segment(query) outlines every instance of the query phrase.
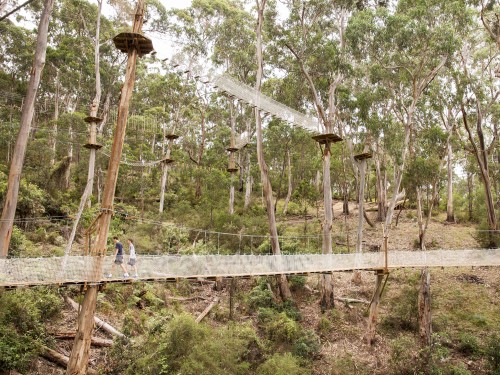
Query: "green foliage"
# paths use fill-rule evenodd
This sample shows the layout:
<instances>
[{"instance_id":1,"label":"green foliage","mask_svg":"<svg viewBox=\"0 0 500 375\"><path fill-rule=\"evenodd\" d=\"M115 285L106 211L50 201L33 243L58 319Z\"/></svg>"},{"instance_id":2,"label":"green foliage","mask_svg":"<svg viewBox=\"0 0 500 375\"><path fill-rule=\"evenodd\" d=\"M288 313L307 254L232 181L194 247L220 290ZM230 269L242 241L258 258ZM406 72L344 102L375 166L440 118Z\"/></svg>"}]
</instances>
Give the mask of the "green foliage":
<instances>
[{"instance_id":1,"label":"green foliage","mask_svg":"<svg viewBox=\"0 0 500 375\"><path fill-rule=\"evenodd\" d=\"M45 288L38 288L18 291L12 291L0 293L0 371L7 371L15 369L19 371L26 371L32 361L38 354L42 345L46 344L45 323L57 316L60 312L62 308L62 302L60 297L55 294L52 290Z\"/></svg>"},{"instance_id":2,"label":"green foliage","mask_svg":"<svg viewBox=\"0 0 500 375\"><path fill-rule=\"evenodd\" d=\"M330 372L331 375L340 375L349 374L362 375L369 374L370 372L366 365L363 364L356 360L353 356L349 354L345 354L345 355L335 358L331 367Z\"/></svg>"},{"instance_id":3,"label":"green foliage","mask_svg":"<svg viewBox=\"0 0 500 375\"><path fill-rule=\"evenodd\" d=\"M473 335L469 333L465 332L462 332L459 336L458 341L457 350L464 355L469 356L478 354L480 349L479 344L477 338Z\"/></svg>"},{"instance_id":4,"label":"green foliage","mask_svg":"<svg viewBox=\"0 0 500 375\"><path fill-rule=\"evenodd\" d=\"M18 256L23 255L29 252L33 249L33 245L31 241L27 239L27 238L23 231L14 224L9 249L9 255L14 257Z\"/></svg>"},{"instance_id":5,"label":"green foliage","mask_svg":"<svg viewBox=\"0 0 500 375\"><path fill-rule=\"evenodd\" d=\"M299 362L297 358L293 357L290 353L280 354L275 354L258 367L256 374L259 375L304 375L308 373L305 369L301 367Z\"/></svg>"},{"instance_id":6,"label":"green foliage","mask_svg":"<svg viewBox=\"0 0 500 375\"><path fill-rule=\"evenodd\" d=\"M280 342L292 343L300 336L301 332L300 327L296 321L287 316L286 312L278 312L270 308L260 308L258 311L258 320L259 326L264 332L267 338L273 341Z\"/></svg>"},{"instance_id":7,"label":"green foliage","mask_svg":"<svg viewBox=\"0 0 500 375\"><path fill-rule=\"evenodd\" d=\"M293 275L288 277L289 286L292 291L296 291L303 290L306 284L307 280L305 276L299 276Z\"/></svg>"},{"instance_id":8,"label":"green foliage","mask_svg":"<svg viewBox=\"0 0 500 375\"><path fill-rule=\"evenodd\" d=\"M418 346L416 339L411 335L406 334L398 337L390 342L391 356L389 362L392 373L403 375L413 375L418 365L418 355L415 354L415 350Z\"/></svg>"},{"instance_id":9,"label":"green foliage","mask_svg":"<svg viewBox=\"0 0 500 375\"><path fill-rule=\"evenodd\" d=\"M242 325L231 325L226 328L213 329L203 324L197 324L191 316L182 314L174 317L169 321L157 320L152 324L147 324L149 328L146 340L127 348L121 347L114 350L112 357L116 363L115 370L125 374L193 374L248 374L249 364L246 360L247 356L251 356L255 351L260 352L260 346L258 338L250 327ZM127 350L127 355L123 355L123 350Z\"/></svg>"},{"instance_id":10,"label":"green foliage","mask_svg":"<svg viewBox=\"0 0 500 375\"><path fill-rule=\"evenodd\" d=\"M500 341L498 336L495 334L490 337L484 350L484 354L488 362L489 367L492 374L496 375L500 374Z\"/></svg>"},{"instance_id":11,"label":"green foliage","mask_svg":"<svg viewBox=\"0 0 500 375\"><path fill-rule=\"evenodd\" d=\"M416 329L418 318L418 296L419 274L415 273L410 279L405 282L402 286L398 295L393 301L390 308L390 313L385 316L382 321L381 324L383 328L396 331L403 330L407 330L411 331Z\"/></svg>"},{"instance_id":12,"label":"green foliage","mask_svg":"<svg viewBox=\"0 0 500 375\"><path fill-rule=\"evenodd\" d=\"M251 310L256 310L260 308L268 308L275 307L276 305L274 296L271 290L267 286L267 278L259 278L258 285L253 288L250 292L248 298L248 305Z\"/></svg>"},{"instance_id":13,"label":"green foliage","mask_svg":"<svg viewBox=\"0 0 500 375\"><path fill-rule=\"evenodd\" d=\"M313 359L318 356L321 348L321 341L320 339L313 330L305 330L294 342L292 351L294 355L304 358Z\"/></svg>"}]
</instances>

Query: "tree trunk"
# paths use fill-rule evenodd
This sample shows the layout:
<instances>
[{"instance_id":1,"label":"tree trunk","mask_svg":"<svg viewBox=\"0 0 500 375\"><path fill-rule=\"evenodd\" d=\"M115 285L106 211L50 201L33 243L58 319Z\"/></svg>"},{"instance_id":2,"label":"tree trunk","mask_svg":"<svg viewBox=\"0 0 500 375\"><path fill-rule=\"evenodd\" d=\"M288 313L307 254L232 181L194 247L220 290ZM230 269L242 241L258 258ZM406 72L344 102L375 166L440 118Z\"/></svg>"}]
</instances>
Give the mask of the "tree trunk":
<instances>
[{"instance_id":1,"label":"tree trunk","mask_svg":"<svg viewBox=\"0 0 500 375\"><path fill-rule=\"evenodd\" d=\"M73 162L73 133L72 124L70 124L69 127L68 131L69 135L69 142L67 156L67 166L65 170L64 177L64 183L63 185L65 190L69 189L70 187L71 169L71 165Z\"/></svg>"},{"instance_id":2,"label":"tree trunk","mask_svg":"<svg viewBox=\"0 0 500 375\"><path fill-rule=\"evenodd\" d=\"M378 209L377 214L377 221L381 222L385 222L386 212L386 177L386 173L384 170L384 176L382 176L381 169L381 163L378 155L375 159L376 180L377 198Z\"/></svg>"},{"instance_id":3,"label":"tree trunk","mask_svg":"<svg viewBox=\"0 0 500 375\"><path fill-rule=\"evenodd\" d=\"M126 129L129 106L133 91L135 77L137 54L137 49L129 49L128 55L125 79L121 92L114 137L106 180L101 211L98 221L98 229L94 254L99 256L99 262L94 272L94 279L99 280L102 275L102 266L103 256L106 251L107 238L113 210L113 204L119 168L119 163L121 158ZM98 290L98 286L89 286L86 291L81 311L79 315L78 333L74 342L66 375L76 375L85 374L88 363L90 345ZM144 11L144 0L138 0L132 32L139 33L142 27Z\"/></svg>"},{"instance_id":4,"label":"tree trunk","mask_svg":"<svg viewBox=\"0 0 500 375\"><path fill-rule=\"evenodd\" d=\"M431 307L430 280L430 272L428 268L424 268L421 273L420 287L418 297L418 306L419 328L419 333L421 338L425 344L430 346L432 342L432 330Z\"/></svg>"},{"instance_id":5,"label":"tree trunk","mask_svg":"<svg viewBox=\"0 0 500 375\"><path fill-rule=\"evenodd\" d=\"M369 314L367 331L365 335L365 340L370 346L374 343L376 331L376 327L378 319L378 306L380 302L381 295L383 291L383 286L384 272L377 272L376 277L376 285L370 308Z\"/></svg>"},{"instance_id":6,"label":"tree trunk","mask_svg":"<svg viewBox=\"0 0 500 375\"><path fill-rule=\"evenodd\" d=\"M366 164L367 164L366 160L361 160L359 168L360 176L359 188L358 205L358 227L357 232L356 253L362 253L363 228L364 216L364 193L366 169Z\"/></svg>"},{"instance_id":7,"label":"tree trunk","mask_svg":"<svg viewBox=\"0 0 500 375\"><path fill-rule=\"evenodd\" d=\"M246 179L244 208L246 209L249 207L251 200L252 185L251 166L251 160L250 155L251 154L247 153L246 162Z\"/></svg>"},{"instance_id":8,"label":"tree trunk","mask_svg":"<svg viewBox=\"0 0 500 375\"><path fill-rule=\"evenodd\" d=\"M92 194L95 171L96 149L91 147L89 156L88 173L86 186L82 195L77 213L74 220L72 230L65 249L65 259L63 265L65 265L67 257L71 251L71 248L76 235L77 228L82 214L86 204ZM98 1L98 7L96 31L95 49L94 53L95 63L96 92L90 110L90 117L97 117L98 110L101 97L101 92L99 54L100 17L101 18L102 1ZM95 121L90 124L89 144L97 144L97 125Z\"/></svg>"},{"instance_id":9,"label":"tree trunk","mask_svg":"<svg viewBox=\"0 0 500 375\"><path fill-rule=\"evenodd\" d=\"M477 161L481 174L481 180L483 184L483 188L485 193L485 202L486 206L488 223L490 231L497 231L497 222L494 202L492 193L491 182L489 171L488 149L487 149L482 128L482 110L479 102L476 98L477 119L476 117L476 130L479 146L475 142L471 130L468 123L467 115L463 102L461 106L463 122L468 134L469 140L474 150L474 155ZM497 245L494 240L494 237L490 236L490 247L496 247Z\"/></svg>"},{"instance_id":10,"label":"tree trunk","mask_svg":"<svg viewBox=\"0 0 500 375\"><path fill-rule=\"evenodd\" d=\"M59 78L60 74L59 69L56 69L56 88L54 108L54 114L51 138L50 146L51 152L50 166L54 166L56 158L57 135L58 131L59 106L59 92L60 82Z\"/></svg>"},{"instance_id":11,"label":"tree trunk","mask_svg":"<svg viewBox=\"0 0 500 375\"><path fill-rule=\"evenodd\" d=\"M287 159L288 179L288 186L287 195L285 199L283 211L284 216L285 215L287 214L288 206L289 203L291 198L293 188L292 183L292 170L291 163L290 150L287 150Z\"/></svg>"},{"instance_id":12,"label":"tree trunk","mask_svg":"<svg viewBox=\"0 0 500 375\"><path fill-rule=\"evenodd\" d=\"M235 309L234 296L236 292L237 284L237 280L236 278L232 278L230 283L229 296L229 319L232 320L234 319L234 311Z\"/></svg>"},{"instance_id":13,"label":"tree trunk","mask_svg":"<svg viewBox=\"0 0 500 375\"><path fill-rule=\"evenodd\" d=\"M451 142L451 131L447 138L447 177L448 175L447 182L447 222L455 222L453 200L453 152Z\"/></svg>"},{"instance_id":14,"label":"tree trunk","mask_svg":"<svg viewBox=\"0 0 500 375\"><path fill-rule=\"evenodd\" d=\"M273 254L280 255L281 253L277 229L273 202L272 189L268 174L268 168L264 159L263 146L263 139L261 118L259 109L255 107L255 115L257 138L257 152L258 162L261 173L261 178L269 225L270 239ZM258 17L256 31L256 50L258 67L255 87L256 93L260 92L263 69L262 42L262 27L264 20L264 11L266 0L261 0L259 4L258 0ZM288 283L285 275L279 275L277 278L281 296L283 300L289 300L292 298Z\"/></svg>"},{"instance_id":15,"label":"tree trunk","mask_svg":"<svg viewBox=\"0 0 500 375\"><path fill-rule=\"evenodd\" d=\"M364 159L360 161L359 168L360 180L359 178L358 201L358 225L357 232L356 249L356 253L361 254L363 251L362 245L363 237L364 209L364 198L365 184L365 180L367 161ZM352 280L354 283L359 285L361 282L361 273L357 270L354 271Z\"/></svg>"},{"instance_id":16,"label":"tree trunk","mask_svg":"<svg viewBox=\"0 0 500 375\"><path fill-rule=\"evenodd\" d=\"M162 165L161 190L160 195L159 211L161 214L164 210L164 203L165 193L168 176L168 171L169 167L168 164L164 163Z\"/></svg>"},{"instance_id":17,"label":"tree trunk","mask_svg":"<svg viewBox=\"0 0 500 375\"><path fill-rule=\"evenodd\" d=\"M426 250L425 245L424 233L423 226L423 215L422 198L421 187L417 187L416 190L417 212L417 220L419 232L419 245L421 250L424 251Z\"/></svg>"},{"instance_id":18,"label":"tree trunk","mask_svg":"<svg viewBox=\"0 0 500 375\"><path fill-rule=\"evenodd\" d=\"M20 128L16 143L8 176L7 187L0 224L0 257L7 257L8 250L13 229L13 224L18 198L21 175L32 121L34 113L34 108L37 91L45 62L47 43L47 38L49 21L53 8L54 0L45 0L38 29L35 54L26 95L23 104L20 124Z\"/></svg>"},{"instance_id":19,"label":"tree trunk","mask_svg":"<svg viewBox=\"0 0 500 375\"><path fill-rule=\"evenodd\" d=\"M235 194L234 179L234 175L235 174L231 173L230 182L231 186L230 184L229 204L229 214L232 215L234 214L234 198Z\"/></svg>"},{"instance_id":20,"label":"tree trunk","mask_svg":"<svg viewBox=\"0 0 500 375\"><path fill-rule=\"evenodd\" d=\"M333 219L332 196L330 174L330 159L331 155L330 146L328 142L325 146L323 157L323 185L324 207L325 216L322 227L322 235L323 239L322 244L322 254L332 254L332 242L331 231ZM330 309L334 307L334 294L333 275L330 273L321 274L321 298L320 303L322 310Z\"/></svg>"},{"instance_id":21,"label":"tree trunk","mask_svg":"<svg viewBox=\"0 0 500 375\"><path fill-rule=\"evenodd\" d=\"M473 221L473 193L474 189L473 182L473 173L469 172L467 172L467 176L468 204L468 215L469 221Z\"/></svg>"}]
</instances>

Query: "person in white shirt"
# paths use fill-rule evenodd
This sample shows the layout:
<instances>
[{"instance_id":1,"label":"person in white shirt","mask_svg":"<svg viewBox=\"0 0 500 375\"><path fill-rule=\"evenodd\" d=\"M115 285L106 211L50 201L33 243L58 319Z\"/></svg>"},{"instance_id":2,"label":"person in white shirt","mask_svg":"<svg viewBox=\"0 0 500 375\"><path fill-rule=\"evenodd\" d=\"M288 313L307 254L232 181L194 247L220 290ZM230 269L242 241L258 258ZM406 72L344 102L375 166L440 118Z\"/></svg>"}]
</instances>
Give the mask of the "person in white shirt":
<instances>
[{"instance_id":1,"label":"person in white shirt","mask_svg":"<svg viewBox=\"0 0 500 375\"><path fill-rule=\"evenodd\" d=\"M138 273L136 263L137 258L133 241L132 239L128 239L129 251L129 260L127 264L133 269L135 273L134 273L133 277L136 278L138 277Z\"/></svg>"}]
</instances>

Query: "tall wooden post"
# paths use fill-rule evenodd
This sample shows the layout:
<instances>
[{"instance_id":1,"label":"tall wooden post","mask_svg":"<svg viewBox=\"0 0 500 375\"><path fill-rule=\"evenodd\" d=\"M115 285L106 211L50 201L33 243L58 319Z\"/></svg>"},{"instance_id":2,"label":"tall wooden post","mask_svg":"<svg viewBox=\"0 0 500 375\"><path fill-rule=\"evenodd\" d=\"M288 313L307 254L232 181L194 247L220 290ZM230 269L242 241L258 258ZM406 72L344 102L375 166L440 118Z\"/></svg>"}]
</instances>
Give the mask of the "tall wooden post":
<instances>
[{"instance_id":1,"label":"tall wooden post","mask_svg":"<svg viewBox=\"0 0 500 375\"><path fill-rule=\"evenodd\" d=\"M365 180L367 165L367 159L372 157L372 153L363 153L354 156L354 158L359 164L359 168L358 168L360 176L359 180L358 197L358 223L357 234L356 249L356 253L361 254L363 249L362 243L363 239L364 206L365 186ZM361 284L361 275L358 269L353 274L352 282L356 284Z\"/></svg>"},{"instance_id":2,"label":"tall wooden post","mask_svg":"<svg viewBox=\"0 0 500 375\"><path fill-rule=\"evenodd\" d=\"M430 282L430 273L428 268L424 268L421 273L421 281L420 288L418 296L418 305L419 327L419 333L422 340L426 345L431 345L432 341L432 324L431 305Z\"/></svg>"},{"instance_id":3,"label":"tall wooden post","mask_svg":"<svg viewBox=\"0 0 500 375\"><path fill-rule=\"evenodd\" d=\"M330 122L325 122L325 133L311 137L320 144L320 146L324 145L323 158L323 192L325 217L322 226L322 254L332 254L332 241L331 232L333 221L333 216L330 167L331 153L331 144L342 141L342 138L335 134L331 133L332 126ZM334 296L333 273L325 273L321 275L321 298L320 303L322 310L330 309L334 307Z\"/></svg>"},{"instance_id":4,"label":"tall wooden post","mask_svg":"<svg viewBox=\"0 0 500 375\"><path fill-rule=\"evenodd\" d=\"M0 222L0 257L4 258L8 255L8 250L13 229L13 225L18 198L22 168L23 166L32 121L34 113L35 100L43 69L45 63L49 20L53 9L54 0L45 0L43 9L39 24L37 38L35 54L29 82L25 98L23 102L20 124L20 128L12 158L7 185L7 189Z\"/></svg>"},{"instance_id":5,"label":"tall wooden post","mask_svg":"<svg viewBox=\"0 0 500 375\"><path fill-rule=\"evenodd\" d=\"M364 338L366 342L370 345L374 343L376 331L376 327L378 318L378 307L385 284L383 284L383 279L386 274L382 271L377 271L376 276L376 285L373 297L370 306L368 324L367 331Z\"/></svg>"},{"instance_id":6,"label":"tall wooden post","mask_svg":"<svg viewBox=\"0 0 500 375\"><path fill-rule=\"evenodd\" d=\"M106 180L104 189L100 215L98 221L98 228L94 253L98 258L95 271L95 281L99 281L102 276L102 264L106 250L107 238L113 210L113 203L125 135L130 101L132 96L135 78L137 56L151 52L152 46L150 40L139 34L142 28L144 11L144 0L138 0L134 20L132 33L123 33L114 38L115 45L123 52L127 52L128 56L125 78L121 93L114 137ZM90 344L98 287L94 285L87 288L78 321L78 328L67 368L67 375L81 375L86 374L88 363Z\"/></svg>"}]
</instances>

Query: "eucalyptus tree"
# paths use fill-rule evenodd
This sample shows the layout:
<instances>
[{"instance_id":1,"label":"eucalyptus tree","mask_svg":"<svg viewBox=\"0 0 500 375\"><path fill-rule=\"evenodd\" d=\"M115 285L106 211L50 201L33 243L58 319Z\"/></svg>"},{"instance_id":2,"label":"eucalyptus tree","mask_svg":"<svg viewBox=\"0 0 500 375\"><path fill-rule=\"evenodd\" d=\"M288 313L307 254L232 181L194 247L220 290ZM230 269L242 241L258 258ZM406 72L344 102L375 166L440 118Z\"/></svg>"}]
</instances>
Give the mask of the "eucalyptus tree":
<instances>
[{"instance_id":1,"label":"eucalyptus tree","mask_svg":"<svg viewBox=\"0 0 500 375\"><path fill-rule=\"evenodd\" d=\"M383 82L391 91L391 111L400 124L402 131L398 131L400 145L394 156L395 163L394 168L393 191L384 225L384 238L388 237L396 203L403 193L400 188L408 156L414 149L416 132L415 125L415 114L418 103L428 86L445 65L453 53L460 45L460 31L464 31L468 22L466 7L463 1L444 2L436 0L420 0L416 1L402 0L393 8L385 7L369 8L357 13L351 20L347 33L354 56L361 61L369 59L372 65L373 78ZM372 304L366 340L372 343L375 333L377 306ZM377 293L381 292L382 277L377 277ZM422 272L422 279L427 279L427 269ZM426 335L431 335L427 330Z\"/></svg>"},{"instance_id":2,"label":"eucalyptus tree","mask_svg":"<svg viewBox=\"0 0 500 375\"><path fill-rule=\"evenodd\" d=\"M273 195L271 183L269 177L268 167L264 159L263 142L263 134L261 113L259 109L255 107L256 138L257 136L257 156L261 177L262 186L269 226L270 240L273 253L278 256L281 252L276 223L275 212L273 201ZM255 90L258 94L261 90L262 81L264 66L263 68L264 61L263 56L262 35L264 20L264 13L266 4L266 0L256 0L257 15L256 38L256 52L257 68L255 86ZM290 300L292 297L285 274L277 276L281 297L285 300Z\"/></svg>"},{"instance_id":3,"label":"eucalyptus tree","mask_svg":"<svg viewBox=\"0 0 500 375\"><path fill-rule=\"evenodd\" d=\"M300 73L304 78L312 98L312 102L317 114L324 133L333 133L335 128L340 137L344 137L345 133L338 106L337 90L344 80L349 71L349 65L346 60L345 47L346 47L345 32L346 25L354 7L354 1L345 1L337 2L332 6L331 1L292 1L290 5L290 15L283 25L278 27L279 41L294 57L296 64L288 64L292 71L298 67ZM322 224L323 236L322 252L327 254L332 252L332 242L331 231L333 219L330 171L331 145L328 141L323 152L323 187L325 218ZM322 291L321 304L322 308L332 308L334 304L333 283L332 275L324 274L322 278ZM344 181L343 188L344 201L348 200L347 181Z\"/></svg>"},{"instance_id":4,"label":"eucalyptus tree","mask_svg":"<svg viewBox=\"0 0 500 375\"><path fill-rule=\"evenodd\" d=\"M87 182L81 197L80 202L69 238L65 250L65 256L69 255L79 222L85 206L91 196L94 184L95 167L97 147L97 125L98 111L101 100L102 91L100 69L100 28L101 22L102 0L98 0L95 31L94 48L95 87L95 95L90 108L89 117L94 119L90 122L90 131L88 144L90 148L88 167ZM56 89L56 96L58 96L58 89ZM53 151L55 155L55 146Z\"/></svg>"},{"instance_id":5,"label":"eucalyptus tree","mask_svg":"<svg viewBox=\"0 0 500 375\"><path fill-rule=\"evenodd\" d=\"M488 246L498 246L494 233L498 228L498 219L495 205L494 176L490 166L500 163L498 150L499 134L498 126L500 115L498 100L500 93L500 89L495 74L494 62L499 52L495 45L489 40L485 40L481 33L471 33L460 53L460 67L461 73L457 78L459 95L461 99L460 107L462 124L465 129L471 152L476 160L481 176L485 197L489 235ZM492 158L496 155L496 159Z\"/></svg>"},{"instance_id":6,"label":"eucalyptus tree","mask_svg":"<svg viewBox=\"0 0 500 375\"><path fill-rule=\"evenodd\" d=\"M33 118L35 101L46 57L47 41L49 21L53 10L54 0L45 0L43 9L38 27L36 46L34 57L25 99L23 105L19 132L9 171L7 190L3 204L3 208L0 223L0 257L7 257L9 245L12 234L14 218L18 199L21 176L30 130L31 122Z\"/></svg>"}]
</instances>

